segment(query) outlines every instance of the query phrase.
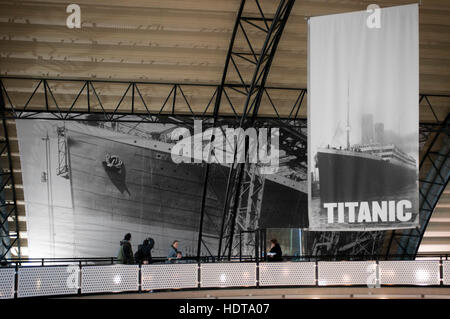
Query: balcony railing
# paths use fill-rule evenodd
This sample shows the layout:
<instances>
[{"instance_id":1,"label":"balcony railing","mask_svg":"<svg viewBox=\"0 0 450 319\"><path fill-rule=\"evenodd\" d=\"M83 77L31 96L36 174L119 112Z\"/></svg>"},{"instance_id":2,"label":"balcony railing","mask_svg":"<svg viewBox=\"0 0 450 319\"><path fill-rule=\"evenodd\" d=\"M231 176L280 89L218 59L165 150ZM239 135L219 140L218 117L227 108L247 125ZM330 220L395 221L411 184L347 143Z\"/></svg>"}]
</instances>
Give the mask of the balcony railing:
<instances>
[{"instance_id":1,"label":"balcony railing","mask_svg":"<svg viewBox=\"0 0 450 319\"><path fill-rule=\"evenodd\" d=\"M115 258L35 259L10 261L6 266L0 268L0 299L32 297L130 292L158 291L172 289L189 289L243 287L324 287L353 286L374 288L384 286L424 286L439 287L450 286L450 261L447 256L426 256L415 260L321 260L310 258L286 258L291 261L279 262L262 262L247 258L245 262L239 262L239 258L225 262L212 262L206 259L199 263L193 259L185 258L173 263L166 263L163 258L154 258L155 264L129 265L116 264Z\"/></svg>"}]
</instances>

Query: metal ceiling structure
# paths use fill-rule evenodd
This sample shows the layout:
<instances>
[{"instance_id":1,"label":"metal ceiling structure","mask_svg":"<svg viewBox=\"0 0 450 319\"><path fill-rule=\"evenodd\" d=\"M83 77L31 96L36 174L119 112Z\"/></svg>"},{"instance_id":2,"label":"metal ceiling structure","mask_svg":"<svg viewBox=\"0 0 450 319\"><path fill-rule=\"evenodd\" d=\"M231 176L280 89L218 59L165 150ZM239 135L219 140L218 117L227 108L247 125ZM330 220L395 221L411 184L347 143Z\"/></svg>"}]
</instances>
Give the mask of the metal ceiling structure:
<instances>
[{"instance_id":1,"label":"metal ceiling structure","mask_svg":"<svg viewBox=\"0 0 450 319\"><path fill-rule=\"evenodd\" d=\"M217 91L217 96L213 116L213 126L216 125L223 96L222 92L227 97L224 86L227 82L227 76L232 66L239 77L241 84L240 89L235 89L246 97L239 121L239 127L245 129L253 124L258 114L262 96L265 92L265 84L282 34L295 0L280 1L274 16L269 18L264 14L258 1L255 1L258 8L259 16L247 16L243 14L246 5L246 1L241 2L236 19L220 85ZM218 256L221 257L221 248L226 226L228 226L229 252L227 256L231 257L232 251L232 242L234 237L239 201L239 194L244 172L245 163L238 163L234 160L229 172L223 212L223 218L220 235ZM202 235L206 196L208 185L208 180L210 165L208 162L206 165L203 189L197 256L199 259L201 255ZM259 52L254 50L252 43L254 43L247 33L248 28L256 28L263 31L264 36L264 44ZM239 66L235 62L235 58L240 58L254 67L252 81L246 82L241 74ZM247 44L246 50L236 48L235 44L238 28L240 28ZM227 214L232 216L227 220ZM255 221L259 216L253 216ZM246 228L250 226L247 222Z\"/></svg>"},{"instance_id":2,"label":"metal ceiling structure","mask_svg":"<svg viewBox=\"0 0 450 319\"><path fill-rule=\"evenodd\" d=\"M38 119L77 120L80 116L88 114L97 115L99 119L106 121L137 121L129 116L137 116L146 122L154 122L169 121L169 117L189 118L207 120L213 118L227 118L234 122L239 121L243 115L239 109L240 105L229 96L231 90L245 97L249 88L249 84L238 84L226 83L219 85L130 81L98 80L63 79L8 76L0 76L0 87L4 95L5 104L11 113L5 115L12 119ZM254 95L257 90L261 90L261 99L265 99L269 104L273 113L260 118L288 121L303 119L299 114L302 103L306 95L306 88L296 88L272 87L255 85ZM108 96L97 89L107 85L120 85L120 93L115 101L108 100ZM164 87L167 93L159 103L152 103L150 92ZM69 99L64 96L61 87L66 84L73 86L80 86L78 92ZM196 104L193 91L207 90L210 94L203 104ZM281 92L287 92L290 96L279 107L273 97ZM17 96L17 89L18 85L29 87L31 91ZM221 102L232 112L219 114ZM281 113L283 109L289 109L286 114ZM426 122L432 126L436 124Z\"/></svg>"},{"instance_id":3,"label":"metal ceiling structure","mask_svg":"<svg viewBox=\"0 0 450 319\"><path fill-rule=\"evenodd\" d=\"M420 176L419 180L420 184L419 194L420 202L420 227L408 230L392 231L386 253L387 256L392 255L404 256L404 258L410 258L418 253L420 244L425 234L426 229L429 224L432 214L442 195L446 189L450 178L450 113L446 118L435 130L434 136L431 138L422 155L419 167ZM441 231L447 231L445 225Z\"/></svg>"},{"instance_id":4,"label":"metal ceiling structure","mask_svg":"<svg viewBox=\"0 0 450 319\"><path fill-rule=\"evenodd\" d=\"M70 30L65 25L65 4L56 0L42 1L1 1L0 24L1 28L0 81L2 124L2 173L1 177L2 209L1 231L4 254L15 247L19 256L27 241L19 237L25 226L23 196L17 140L8 135L16 119L40 119L75 120L86 113L106 121L139 121L190 125L193 119L203 119L211 126L226 124L243 127L257 126L260 119L269 120L291 134L300 134L291 128L306 126L306 17L365 9L370 2L352 1L237 0L229 1L182 1L134 0L123 6L121 1L78 1L82 9L82 30ZM427 139L421 155L421 215L423 219L421 230L386 233L386 254L412 255L416 253L431 214L448 182L448 152L445 148L449 130L448 115L450 108L449 50L450 23L447 18L450 7L445 1L422 1L420 20L420 86L420 128ZM252 191L242 185L258 178L248 164L237 164L230 169L223 219L219 256L230 256L237 243L236 238L244 230L241 220L256 220L250 211L243 215L239 214L241 204L248 204L244 198L256 197L263 184L261 180ZM205 166L202 217L208 179L209 164ZM380 6L402 5L409 1L379 1ZM197 255L202 255L202 219L201 217Z\"/></svg>"}]
</instances>

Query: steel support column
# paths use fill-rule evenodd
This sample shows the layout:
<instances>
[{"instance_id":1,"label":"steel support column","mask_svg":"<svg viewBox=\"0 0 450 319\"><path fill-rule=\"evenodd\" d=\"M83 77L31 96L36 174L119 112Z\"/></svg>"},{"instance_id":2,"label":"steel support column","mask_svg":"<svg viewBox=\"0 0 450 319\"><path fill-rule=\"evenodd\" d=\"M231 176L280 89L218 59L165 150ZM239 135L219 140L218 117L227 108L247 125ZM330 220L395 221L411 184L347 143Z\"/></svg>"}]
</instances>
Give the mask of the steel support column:
<instances>
[{"instance_id":1,"label":"steel support column","mask_svg":"<svg viewBox=\"0 0 450 319\"><path fill-rule=\"evenodd\" d=\"M0 87L0 110L2 125L2 135L0 138L0 155L7 163L6 167L1 167L0 172L1 177L0 180L0 237L1 241L0 252L0 260L11 256L11 250L15 245L17 248L17 257L21 257L19 228L18 219L17 200L12 162L11 151L6 118L6 111L3 96L3 91ZM10 229L10 225L14 225L14 229ZM10 220L14 223L9 224Z\"/></svg>"},{"instance_id":2,"label":"steel support column","mask_svg":"<svg viewBox=\"0 0 450 319\"><path fill-rule=\"evenodd\" d=\"M419 247L434 209L447 185L450 178L450 114L447 115L444 121L440 122L436 115L430 102L428 96L422 95L421 101L425 99L433 113L435 117L436 121L435 125L427 125L428 132L434 135L431 140L420 161L419 170L419 174L426 177L419 179L420 183L419 190L420 205L419 212L419 221L420 225L418 228L398 231L392 231L386 252L386 256L394 255L401 256L400 258L413 259L417 255ZM425 163L429 163L429 168L427 172L423 172Z\"/></svg>"},{"instance_id":3,"label":"steel support column","mask_svg":"<svg viewBox=\"0 0 450 319\"><path fill-rule=\"evenodd\" d=\"M420 166L428 161L431 165L426 177L419 189L420 203L420 210L419 214L420 220L420 227L417 229L409 230L406 238L402 240L403 247L402 254L411 255L415 256L418 252L419 247L433 212L443 192L448 184L450 177L450 138L448 130L450 126L450 115L449 113L443 123L443 127L448 127L446 132L435 133L435 137L426 152ZM442 143L437 153L433 153L433 148L438 142Z\"/></svg>"},{"instance_id":4,"label":"steel support column","mask_svg":"<svg viewBox=\"0 0 450 319\"><path fill-rule=\"evenodd\" d=\"M244 130L251 126L257 117L268 74L279 42L294 2L294 0L281 0L278 5L276 12L272 18L268 19L261 9L258 0L254 0L260 9L260 17L240 17L239 25L250 51L245 52L245 56L250 58L242 59L246 62L254 66L253 76L250 82L246 81L240 76L239 67L235 62L234 57L242 58L244 55L240 49L239 52L233 50L230 58L235 70L239 76L242 86L245 90L242 94L246 95L246 99L241 114L238 127ZM233 249L233 241L236 231L236 220L238 217L238 208L240 204L240 195L243 179L246 178L245 173L245 163L236 163L236 150L234 161L231 165L223 212L224 216L223 220L226 224L221 224L221 236L219 240L219 259L222 255L222 241L227 237L228 258L231 257ZM244 26L246 23L248 28L256 28L265 32L265 40L260 52L256 54ZM246 143L245 136L239 136L236 144L242 143ZM245 0L241 1L245 7ZM244 161L248 161L247 155Z\"/></svg>"},{"instance_id":5,"label":"steel support column","mask_svg":"<svg viewBox=\"0 0 450 319\"><path fill-rule=\"evenodd\" d=\"M213 114L213 119L212 128L216 127L217 120L219 113L224 88L227 79L228 69L232 55L233 51L234 44L240 21L242 19L242 15L245 4L245 0L242 0L238 10L237 15L230 42L226 58L223 72L221 82L216 91L216 96L214 109ZM210 167L210 160L211 152L208 155L208 160L205 167L202 196L201 206L200 213L200 220L198 242L197 255L197 259L200 260L201 254L201 247L203 232L203 225L205 212L205 208L208 186ZM210 143L213 141L214 135L212 135L211 138ZM220 242L219 244L219 252L220 250Z\"/></svg>"}]
</instances>

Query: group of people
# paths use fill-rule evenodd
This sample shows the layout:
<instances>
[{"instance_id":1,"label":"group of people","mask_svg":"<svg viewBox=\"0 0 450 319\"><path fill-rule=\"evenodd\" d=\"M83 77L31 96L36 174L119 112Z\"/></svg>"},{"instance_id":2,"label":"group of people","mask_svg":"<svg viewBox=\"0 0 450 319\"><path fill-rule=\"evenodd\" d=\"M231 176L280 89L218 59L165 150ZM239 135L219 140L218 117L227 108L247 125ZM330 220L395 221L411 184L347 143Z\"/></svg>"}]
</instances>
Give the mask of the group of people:
<instances>
[{"instance_id":1,"label":"group of people","mask_svg":"<svg viewBox=\"0 0 450 319\"><path fill-rule=\"evenodd\" d=\"M124 238L120 243L119 251L117 257L119 263L124 264L150 264L152 261L152 257L151 250L153 249L155 241L151 238L146 238L141 245L138 246L138 249L134 255L131 244L131 234L127 233ZM282 261L282 251L277 239L270 239L271 246L267 256L269 261ZM167 256L166 263L174 263L182 258L182 253L178 250L179 242L180 241L176 240L172 243Z\"/></svg>"},{"instance_id":2,"label":"group of people","mask_svg":"<svg viewBox=\"0 0 450 319\"><path fill-rule=\"evenodd\" d=\"M141 245L138 245L138 249L134 255L131 244L131 239L132 237L130 233L127 233L124 238L120 243L119 251L117 257L119 263L124 264L148 264L152 263L152 254L151 252L154 246L155 242L153 238L146 238ZM173 263L178 259L182 259L182 253L178 249L179 242L175 240L170 247L166 262L169 263Z\"/></svg>"}]
</instances>

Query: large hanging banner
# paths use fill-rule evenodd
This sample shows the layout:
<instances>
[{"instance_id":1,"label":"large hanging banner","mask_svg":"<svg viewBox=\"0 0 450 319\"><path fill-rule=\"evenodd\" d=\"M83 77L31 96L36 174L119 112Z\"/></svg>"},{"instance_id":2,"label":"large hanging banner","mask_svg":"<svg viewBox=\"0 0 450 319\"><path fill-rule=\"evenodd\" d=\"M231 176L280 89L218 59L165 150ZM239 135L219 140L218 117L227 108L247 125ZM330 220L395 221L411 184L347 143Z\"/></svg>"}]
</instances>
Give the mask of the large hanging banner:
<instances>
[{"instance_id":1,"label":"large hanging banner","mask_svg":"<svg viewBox=\"0 0 450 319\"><path fill-rule=\"evenodd\" d=\"M309 217L310 230L351 231L380 230L418 227L418 140L419 118L418 99L419 95L418 64L418 5L402 6L317 17L309 19L308 127Z\"/></svg>"}]
</instances>

